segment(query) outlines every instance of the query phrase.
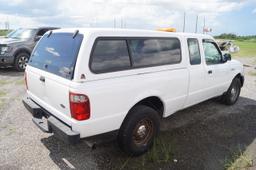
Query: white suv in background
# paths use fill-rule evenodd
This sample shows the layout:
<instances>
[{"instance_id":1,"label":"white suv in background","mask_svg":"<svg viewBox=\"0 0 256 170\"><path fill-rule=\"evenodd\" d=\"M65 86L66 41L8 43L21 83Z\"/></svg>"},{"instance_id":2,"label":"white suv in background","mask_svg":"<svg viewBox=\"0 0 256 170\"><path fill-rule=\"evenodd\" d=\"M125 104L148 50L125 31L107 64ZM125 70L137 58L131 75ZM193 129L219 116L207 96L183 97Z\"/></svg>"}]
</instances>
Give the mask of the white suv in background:
<instances>
[{"instance_id":1,"label":"white suv in background","mask_svg":"<svg viewBox=\"0 0 256 170\"><path fill-rule=\"evenodd\" d=\"M127 154L139 155L147 151L152 145L159 130L160 120L180 110L217 96L221 96L223 103L230 105L237 101L244 81L242 64L235 60L231 60L230 54L223 55L212 37L208 35L176 33L157 31L114 29L61 29L47 32L35 47L25 72L25 77L27 89L27 97L22 100L27 109L31 111L34 123L45 132L52 133L58 137L70 143L77 143L80 139L118 130L117 140L120 146Z\"/></svg>"}]
</instances>

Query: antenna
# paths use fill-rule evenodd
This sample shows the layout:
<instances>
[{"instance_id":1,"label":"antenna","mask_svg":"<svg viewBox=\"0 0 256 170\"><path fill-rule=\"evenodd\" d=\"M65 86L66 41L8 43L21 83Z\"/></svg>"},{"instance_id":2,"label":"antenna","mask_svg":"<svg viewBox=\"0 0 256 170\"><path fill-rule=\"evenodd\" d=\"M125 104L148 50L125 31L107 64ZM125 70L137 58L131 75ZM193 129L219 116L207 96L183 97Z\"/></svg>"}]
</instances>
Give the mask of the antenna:
<instances>
[{"instance_id":1,"label":"antenna","mask_svg":"<svg viewBox=\"0 0 256 170\"><path fill-rule=\"evenodd\" d=\"M184 19L183 28L183 32L185 32L186 22L186 12L184 12Z\"/></svg>"},{"instance_id":2,"label":"antenna","mask_svg":"<svg viewBox=\"0 0 256 170\"><path fill-rule=\"evenodd\" d=\"M198 16L197 14L196 21L195 33L197 33L198 23Z\"/></svg>"},{"instance_id":3,"label":"antenna","mask_svg":"<svg viewBox=\"0 0 256 170\"><path fill-rule=\"evenodd\" d=\"M204 21L203 32L205 35L206 31L205 33L206 20L204 15Z\"/></svg>"}]
</instances>

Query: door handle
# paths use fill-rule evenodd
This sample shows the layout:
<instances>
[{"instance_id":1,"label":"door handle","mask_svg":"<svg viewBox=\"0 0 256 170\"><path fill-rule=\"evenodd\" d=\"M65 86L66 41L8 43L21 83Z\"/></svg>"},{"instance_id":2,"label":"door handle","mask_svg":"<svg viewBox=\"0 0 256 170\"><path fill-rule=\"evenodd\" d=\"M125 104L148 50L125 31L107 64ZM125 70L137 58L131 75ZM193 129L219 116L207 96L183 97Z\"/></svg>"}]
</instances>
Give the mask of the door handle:
<instances>
[{"instance_id":1,"label":"door handle","mask_svg":"<svg viewBox=\"0 0 256 170\"><path fill-rule=\"evenodd\" d=\"M208 74L212 74L212 70L210 70L209 69Z\"/></svg>"},{"instance_id":2,"label":"door handle","mask_svg":"<svg viewBox=\"0 0 256 170\"><path fill-rule=\"evenodd\" d=\"M40 80L41 82L45 82L45 77L41 76L40 75Z\"/></svg>"}]
</instances>

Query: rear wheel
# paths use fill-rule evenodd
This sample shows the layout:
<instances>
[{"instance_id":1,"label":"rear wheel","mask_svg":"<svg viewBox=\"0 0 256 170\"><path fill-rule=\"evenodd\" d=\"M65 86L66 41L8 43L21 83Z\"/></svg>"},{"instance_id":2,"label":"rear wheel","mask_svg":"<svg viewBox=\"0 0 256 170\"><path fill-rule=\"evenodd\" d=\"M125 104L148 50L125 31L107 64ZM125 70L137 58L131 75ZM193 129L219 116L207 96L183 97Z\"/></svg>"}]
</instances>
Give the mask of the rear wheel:
<instances>
[{"instance_id":1,"label":"rear wheel","mask_svg":"<svg viewBox=\"0 0 256 170\"><path fill-rule=\"evenodd\" d=\"M18 71L24 71L29 60L29 54L27 53L21 52L23 53L20 53L16 56L14 64L15 69Z\"/></svg>"},{"instance_id":2,"label":"rear wheel","mask_svg":"<svg viewBox=\"0 0 256 170\"><path fill-rule=\"evenodd\" d=\"M228 90L222 97L222 102L228 105L232 105L235 104L239 97L241 89L241 82L239 78L235 78L235 80L234 78Z\"/></svg>"},{"instance_id":3,"label":"rear wheel","mask_svg":"<svg viewBox=\"0 0 256 170\"><path fill-rule=\"evenodd\" d=\"M157 135L159 130L160 120L158 113L153 109L147 106L141 105L137 105L139 106L136 106L130 111L128 116L123 123L119 131L118 138L118 143L122 150L131 155L137 156L142 154L152 147L154 139Z\"/></svg>"}]
</instances>

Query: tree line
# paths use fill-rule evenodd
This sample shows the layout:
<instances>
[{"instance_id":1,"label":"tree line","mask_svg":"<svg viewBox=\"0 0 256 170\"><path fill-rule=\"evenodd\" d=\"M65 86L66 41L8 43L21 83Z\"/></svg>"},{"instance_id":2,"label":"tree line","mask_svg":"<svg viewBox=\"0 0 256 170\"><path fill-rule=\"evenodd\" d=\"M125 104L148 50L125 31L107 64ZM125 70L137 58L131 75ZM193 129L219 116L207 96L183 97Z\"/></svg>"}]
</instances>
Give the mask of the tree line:
<instances>
[{"instance_id":1,"label":"tree line","mask_svg":"<svg viewBox=\"0 0 256 170\"><path fill-rule=\"evenodd\" d=\"M224 33L217 36L213 36L217 39L223 39L238 40L247 40L256 39L256 35L241 36L235 35L237 34L229 33Z\"/></svg>"}]
</instances>

